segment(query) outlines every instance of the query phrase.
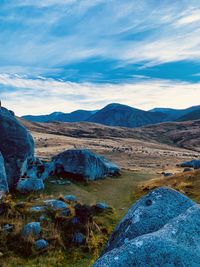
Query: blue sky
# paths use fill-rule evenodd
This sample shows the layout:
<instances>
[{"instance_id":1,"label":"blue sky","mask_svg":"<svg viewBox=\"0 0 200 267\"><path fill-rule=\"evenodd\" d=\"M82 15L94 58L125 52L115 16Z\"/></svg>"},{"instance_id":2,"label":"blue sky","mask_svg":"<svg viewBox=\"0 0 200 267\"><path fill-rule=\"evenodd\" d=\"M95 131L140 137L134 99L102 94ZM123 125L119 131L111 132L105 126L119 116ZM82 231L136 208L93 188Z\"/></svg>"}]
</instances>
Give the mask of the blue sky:
<instances>
[{"instance_id":1,"label":"blue sky","mask_svg":"<svg viewBox=\"0 0 200 267\"><path fill-rule=\"evenodd\" d=\"M13 110L18 114L39 114L60 111L68 112L77 109L98 109L109 103L118 102L144 109L149 109L156 106L184 108L188 106L200 104L200 0L184 0L178 1L168 0L47 0L0 0L0 97L4 105Z\"/></svg>"}]
</instances>

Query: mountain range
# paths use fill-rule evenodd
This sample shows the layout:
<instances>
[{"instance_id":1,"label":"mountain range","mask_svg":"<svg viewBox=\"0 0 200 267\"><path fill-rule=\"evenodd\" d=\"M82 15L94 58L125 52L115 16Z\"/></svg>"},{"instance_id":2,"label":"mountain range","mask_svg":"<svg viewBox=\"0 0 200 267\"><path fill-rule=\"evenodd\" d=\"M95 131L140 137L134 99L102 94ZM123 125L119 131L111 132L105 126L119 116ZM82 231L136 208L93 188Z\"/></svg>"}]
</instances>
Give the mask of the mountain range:
<instances>
[{"instance_id":1,"label":"mountain range","mask_svg":"<svg viewBox=\"0 0 200 267\"><path fill-rule=\"evenodd\" d=\"M76 122L85 121L97 111L78 110L72 112L71 113L55 112L52 113L47 115L26 115L21 117L24 118L26 120L34 122L51 122L55 121L64 122Z\"/></svg>"},{"instance_id":2,"label":"mountain range","mask_svg":"<svg viewBox=\"0 0 200 267\"><path fill-rule=\"evenodd\" d=\"M23 119L34 122L79 122L83 121L102 124L110 126L114 126L129 127L131 128L160 123L170 121L183 121L200 119L200 105L191 107L184 109L159 108L155 108L148 111L143 110L134 108L129 106L116 103L112 103L99 110L90 111L86 110L77 110L73 112L69 113L55 112L48 115L35 115L37 116L30 115L22 116Z\"/></svg>"}]
</instances>

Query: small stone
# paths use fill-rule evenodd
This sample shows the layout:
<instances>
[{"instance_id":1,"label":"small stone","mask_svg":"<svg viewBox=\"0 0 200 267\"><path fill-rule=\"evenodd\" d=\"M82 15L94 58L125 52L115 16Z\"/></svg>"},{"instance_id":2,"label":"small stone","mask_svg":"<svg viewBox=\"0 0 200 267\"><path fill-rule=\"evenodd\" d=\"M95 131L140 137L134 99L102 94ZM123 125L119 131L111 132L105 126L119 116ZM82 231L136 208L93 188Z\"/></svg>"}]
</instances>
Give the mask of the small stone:
<instances>
[{"instance_id":1,"label":"small stone","mask_svg":"<svg viewBox=\"0 0 200 267\"><path fill-rule=\"evenodd\" d=\"M27 224L23 227L22 231L22 235L25 237L31 236L36 237L40 234L41 230L40 222L31 222Z\"/></svg>"},{"instance_id":2,"label":"small stone","mask_svg":"<svg viewBox=\"0 0 200 267\"><path fill-rule=\"evenodd\" d=\"M83 244L85 243L86 239L85 235L83 235L83 234L79 232L80 233L75 233L73 237L73 241L72 239L73 243L74 243L78 245Z\"/></svg>"},{"instance_id":3,"label":"small stone","mask_svg":"<svg viewBox=\"0 0 200 267\"><path fill-rule=\"evenodd\" d=\"M64 202L60 200L52 199L50 200L46 200L44 201L47 205L55 210L59 210L68 209L68 205Z\"/></svg>"},{"instance_id":4,"label":"small stone","mask_svg":"<svg viewBox=\"0 0 200 267\"><path fill-rule=\"evenodd\" d=\"M73 195L64 195L64 199L71 202L76 202L77 201L77 197Z\"/></svg>"},{"instance_id":5,"label":"small stone","mask_svg":"<svg viewBox=\"0 0 200 267\"><path fill-rule=\"evenodd\" d=\"M33 206L35 207L31 207L30 210L32 212L41 212L45 210L45 207L43 206Z\"/></svg>"},{"instance_id":6,"label":"small stone","mask_svg":"<svg viewBox=\"0 0 200 267\"><path fill-rule=\"evenodd\" d=\"M45 239L40 239L35 242L35 246L37 250L41 250L46 248L50 245L49 244Z\"/></svg>"}]
</instances>

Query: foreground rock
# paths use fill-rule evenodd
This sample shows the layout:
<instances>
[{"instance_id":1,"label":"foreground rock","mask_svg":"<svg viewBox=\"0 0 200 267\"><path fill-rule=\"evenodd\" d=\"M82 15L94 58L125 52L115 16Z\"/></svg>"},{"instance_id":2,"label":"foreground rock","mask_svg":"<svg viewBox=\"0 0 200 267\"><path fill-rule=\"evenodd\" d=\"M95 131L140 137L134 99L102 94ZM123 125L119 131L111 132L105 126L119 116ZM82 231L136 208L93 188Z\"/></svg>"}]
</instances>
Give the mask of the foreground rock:
<instances>
[{"instance_id":1,"label":"foreground rock","mask_svg":"<svg viewBox=\"0 0 200 267\"><path fill-rule=\"evenodd\" d=\"M44 184L42 179L34 178L30 178L26 179L20 179L18 182L17 186L17 190L22 193L26 193L35 192L41 190L45 189L44 188Z\"/></svg>"},{"instance_id":2,"label":"foreground rock","mask_svg":"<svg viewBox=\"0 0 200 267\"><path fill-rule=\"evenodd\" d=\"M8 187L7 178L7 176L5 171L4 160L2 155L0 152L0 196L2 191L2 193L5 193L9 191Z\"/></svg>"},{"instance_id":3,"label":"foreground rock","mask_svg":"<svg viewBox=\"0 0 200 267\"><path fill-rule=\"evenodd\" d=\"M25 160L30 157L34 156L34 142L32 137L22 124L17 120L12 112L4 108L0 108L0 150L3 156L5 163L5 168L7 176L8 184L10 188L14 188L19 180L22 166Z\"/></svg>"},{"instance_id":4,"label":"foreground rock","mask_svg":"<svg viewBox=\"0 0 200 267\"><path fill-rule=\"evenodd\" d=\"M68 150L64 152L59 154L53 158L53 162L55 163L55 169L58 174L63 174L75 177L76 178L83 180L92 180L101 179L107 176L118 175L120 170L119 167L106 159L102 157L97 155L90 151L85 149L75 150L76 149L72 150Z\"/></svg>"},{"instance_id":5,"label":"foreground rock","mask_svg":"<svg viewBox=\"0 0 200 267\"><path fill-rule=\"evenodd\" d=\"M121 267L136 266L140 267L157 266L188 266L195 267L200 266L200 233L199 229L200 215L200 205L194 205L181 214L177 217L173 219L167 224L159 230L136 238L126 242L120 247L111 251L98 260L94 265L94 267Z\"/></svg>"},{"instance_id":6,"label":"foreground rock","mask_svg":"<svg viewBox=\"0 0 200 267\"><path fill-rule=\"evenodd\" d=\"M171 219L178 216L180 214L185 211L195 203L187 197L174 190L165 187L161 187L152 191L148 194L140 199L137 203L133 205L114 231L109 240L104 252L105 253L124 244L125 240L127 241L135 238L135 237L150 233L156 231L162 227Z\"/></svg>"},{"instance_id":7,"label":"foreground rock","mask_svg":"<svg viewBox=\"0 0 200 267\"><path fill-rule=\"evenodd\" d=\"M200 258L200 233L199 229L200 213L200 206L182 194L174 190L167 188L159 188L152 191L147 195L142 198L134 205L130 209L126 215L119 224L109 240L101 258L94 264L94 267L109 267L114 266L118 267L135 266L199 266Z\"/></svg>"}]
</instances>

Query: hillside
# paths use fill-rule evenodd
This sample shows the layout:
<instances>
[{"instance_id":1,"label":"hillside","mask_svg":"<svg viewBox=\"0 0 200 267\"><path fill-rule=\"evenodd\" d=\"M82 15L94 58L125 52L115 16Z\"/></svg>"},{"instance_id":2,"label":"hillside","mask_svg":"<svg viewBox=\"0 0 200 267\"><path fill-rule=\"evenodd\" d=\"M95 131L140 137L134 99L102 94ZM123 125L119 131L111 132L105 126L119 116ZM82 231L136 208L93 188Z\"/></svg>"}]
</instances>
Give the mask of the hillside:
<instances>
[{"instance_id":1,"label":"hillside","mask_svg":"<svg viewBox=\"0 0 200 267\"><path fill-rule=\"evenodd\" d=\"M193 121L179 122L166 122L154 125L137 128L114 127L98 124L86 122L74 123L61 123L57 122L51 123L33 123L20 119L25 126L31 131L45 133L68 136L70 137L89 138L132 138L141 140L146 141L161 143L169 145L176 146L196 151L200 151L200 120Z\"/></svg>"},{"instance_id":2,"label":"hillside","mask_svg":"<svg viewBox=\"0 0 200 267\"><path fill-rule=\"evenodd\" d=\"M150 124L155 124L160 122L165 121L166 115L162 113L158 112L153 112L145 111L133 108L126 105L117 104L113 103L115 104L110 104L105 107L97 112L86 121L103 124L111 126L115 126L128 127L132 128L134 127L138 127Z\"/></svg>"},{"instance_id":3,"label":"hillside","mask_svg":"<svg viewBox=\"0 0 200 267\"><path fill-rule=\"evenodd\" d=\"M184 121L195 120L199 120L200 118L200 108L198 109L188 113L185 115L177 119L179 120L176 121Z\"/></svg>"},{"instance_id":4,"label":"hillside","mask_svg":"<svg viewBox=\"0 0 200 267\"><path fill-rule=\"evenodd\" d=\"M184 109L160 108L156 108L146 111L138 109L125 105L117 103L113 103L108 105L102 109L93 111L81 110L77 110L70 113L56 112L46 115L26 115L21 117L27 121L36 122L81 122L85 121L95 123L111 126L117 126L133 128L148 125L155 124L168 121L178 121L195 120L200 118L199 112L200 106L195 106Z\"/></svg>"},{"instance_id":5,"label":"hillside","mask_svg":"<svg viewBox=\"0 0 200 267\"><path fill-rule=\"evenodd\" d=\"M164 113L167 117L166 116L166 121L171 121L180 120L178 119L192 112L200 109L200 106L198 105L199 106L195 106L184 109L180 109L164 108L156 108L149 110L152 112L159 112ZM190 120L189 118L188 120ZM192 118L191 119L192 121Z\"/></svg>"},{"instance_id":6,"label":"hillside","mask_svg":"<svg viewBox=\"0 0 200 267\"><path fill-rule=\"evenodd\" d=\"M96 111L77 110L76 111L69 113L55 112L48 115L28 115L22 116L23 119L34 122L51 122L55 121L66 122L78 122L87 120L90 116L94 114Z\"/></svg>"}]
</instances>

